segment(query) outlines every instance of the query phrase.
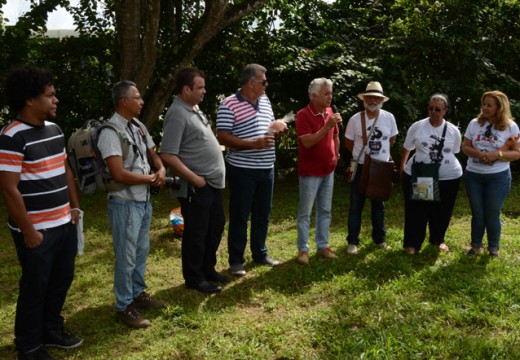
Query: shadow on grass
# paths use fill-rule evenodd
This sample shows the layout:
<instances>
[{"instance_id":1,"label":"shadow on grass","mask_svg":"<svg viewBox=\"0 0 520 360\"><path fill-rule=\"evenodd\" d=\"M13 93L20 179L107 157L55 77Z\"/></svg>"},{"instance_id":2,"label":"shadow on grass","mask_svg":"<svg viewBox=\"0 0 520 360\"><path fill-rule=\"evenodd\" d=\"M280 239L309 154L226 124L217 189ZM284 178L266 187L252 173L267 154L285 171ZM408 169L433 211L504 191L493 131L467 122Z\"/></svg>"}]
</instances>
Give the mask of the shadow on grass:
<instances>
[{"instance_id":1,"label":"shadow on grass","mask_svg":"<svg viewBox=\"0 0 520 360\"><path fill-rule=\"evenodd\" d=\"M322 259L317 255L311 256L309 266L302 266L292 259L272 268L260 266L250 262L245 264L245 268L248 273L245 277L234 277L226 271L225 274L231 277L234 281L225 285L222 294L208 296L193 290L188 290L183 286L178 286L155 293L157 297L163 299L174 299L175 303L180 304L188 311L196 310L204 302L208 310L219 311L242 304L248 306L258 302L256 295L266 290L271 290L287 296L302 294L312 289L313 285L329 281L348 273L358 281L362 281L365 288L374 289L397 278L417 272L424 268L432 265L438 257L438 251L425 252L420 256L410 257L400 250L383 251L371 246L362 249L356 257L346 253L346 247L340 248L337 253L339 258L335 260Z\"/></svg>"}]
</instances>

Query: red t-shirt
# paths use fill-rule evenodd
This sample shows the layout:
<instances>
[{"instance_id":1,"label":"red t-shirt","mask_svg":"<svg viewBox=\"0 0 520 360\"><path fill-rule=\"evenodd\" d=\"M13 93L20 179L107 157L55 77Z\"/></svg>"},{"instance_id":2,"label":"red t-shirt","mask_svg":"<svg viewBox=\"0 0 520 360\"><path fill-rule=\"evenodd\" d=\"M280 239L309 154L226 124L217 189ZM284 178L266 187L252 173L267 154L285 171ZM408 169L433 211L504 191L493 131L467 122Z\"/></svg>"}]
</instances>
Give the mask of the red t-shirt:
<instances>
[{"instance_id":1,"label":"red t-shirt","mask_svg":"<svg viewBox=\"0 0 520 360\"><path fill-rule=\"evenodd\" d=\"M300 136L318 132L325 124L333 113L330 107L326 109L325 116L317 112L313 105L310 104L299 111L296 115L296 125L299 148L298 171L298 176L325 176L329 174L335 169L337 157L334 141L334 136L339 131L337 125L328 132L319 142L307 150L300 141Z\"/></svg>"}]
</instances>

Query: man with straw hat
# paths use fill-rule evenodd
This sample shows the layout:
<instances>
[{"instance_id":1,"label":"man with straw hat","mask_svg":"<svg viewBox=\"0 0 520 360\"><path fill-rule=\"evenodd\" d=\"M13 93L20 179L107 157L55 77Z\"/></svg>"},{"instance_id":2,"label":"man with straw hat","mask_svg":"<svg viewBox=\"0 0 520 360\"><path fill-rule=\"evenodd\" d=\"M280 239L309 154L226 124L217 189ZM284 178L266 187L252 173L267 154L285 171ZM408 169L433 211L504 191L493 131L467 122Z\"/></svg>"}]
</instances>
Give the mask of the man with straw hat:
<instances>
[{"instance_id":1,"label":"man with straw hat","mask_svg":"<svg viewBox=\"0 0 520 360\"><path fill-rule=\"evenodd\" d=\"M376 81L370 81L367 86L365 92L357 95L363 102L365 110L354 115L349 120L345 133L345 145L352 154L352 158L357 160L357 169L356 174L351 184L350 195L350 203L348 217L348 231L347 240L348 244L347 253L352 254L357 254L360 241L359 236L361 228L362 213L366 198L359 192L359 186L365 155L369 156L373 159L388 161L390 157L390 148L393 143L398 132L394 115L382 109L382 104L390 99L384 95L382 85ZM377 247L383 249L390 248L386 241L386 231L384 223L384 215L385 207L383 201L371 200L372 239Z\"/></svg>"}]
</instances>

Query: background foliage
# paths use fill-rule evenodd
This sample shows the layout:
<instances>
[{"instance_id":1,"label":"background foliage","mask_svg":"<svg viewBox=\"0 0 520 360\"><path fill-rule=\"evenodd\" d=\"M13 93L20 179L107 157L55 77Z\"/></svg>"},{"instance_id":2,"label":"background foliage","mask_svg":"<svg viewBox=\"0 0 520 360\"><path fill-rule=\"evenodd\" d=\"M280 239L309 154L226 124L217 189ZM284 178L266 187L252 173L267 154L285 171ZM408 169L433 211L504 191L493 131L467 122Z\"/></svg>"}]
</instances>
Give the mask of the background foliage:
<instances>
[{"instance_id":1,"label":"background foliage","mask_svg":"<svg viewBox=\"0 0 520 360\"><path fill-rule=\"evenodd\" d=\"M510 97L514 115L518 116L520 87L518 54L520 50L520 2L509 0L448 0L444 1L378 0L359 1L341 0L330 2L311 0L300 2L285 0L272 0L251 15L229 24L218 31L187 64L178 51L188 51L190 31L196 34L209 3L202 1L161 0L157 41L158 55L149 82L140 87L148 105L159 106L157 88L160 80L172 75L176 66L192 64L207 73L207 95L201 107L214 120L219 100L238 89L238 73L245 64L257 61L268 68L269 86L267 90L276 114L281 116L291 110L296 111L308 102L306 87L312 78L325 76L334 80L335 102L344 116L344 124L361 106L355 95L363 91L368 81L379 79L391 100L384 107L395 114L402 135L413 121L426 116L426 101L433 92L445 92L453 103L448 118L464 130L467 123L479 113L481 92L493 89L503 90ZM112 111L110 87L121 78L124 65L121 61L122 43L115 26L117 11L113 1L106 1L101 11L98 1L81 1L77 7L71 7L67 0L34 1L32 10L11 27L0 27L2 49L10 49L0 53L0 79L13 64L32 63L51 68L56 74L60 100L59 121L67 135L82 124L85 119L109 116ZM76 38L47 39L42 36L47 13L59 5L67 6L74 14L75 21L82 35ZM294 168L296 139L290 135L279 147L279 168ZM156 140L160 142L161 116L145 119ZM142 115L147 118L152 113L162 114L166 108L157 108ZM404 136L400 136L395 150L397 156ZM3 122L9 118L3 110Z\"/></svg>"}]
</instances>

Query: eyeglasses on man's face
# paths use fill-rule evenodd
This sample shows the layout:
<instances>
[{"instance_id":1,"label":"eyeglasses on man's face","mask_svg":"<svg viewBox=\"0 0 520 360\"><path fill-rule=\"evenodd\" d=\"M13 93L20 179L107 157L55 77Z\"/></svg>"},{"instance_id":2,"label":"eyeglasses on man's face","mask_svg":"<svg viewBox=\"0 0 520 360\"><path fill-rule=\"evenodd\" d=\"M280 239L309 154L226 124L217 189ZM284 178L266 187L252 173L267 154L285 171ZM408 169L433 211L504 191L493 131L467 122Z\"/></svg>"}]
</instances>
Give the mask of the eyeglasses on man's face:
<instances>
[{"instance_id":1,"label":"eyeglasses on man's face","mask_svg":"<svg viewBox=\"0 0 520 360\"><path fill-rule=\"evenodd\" d=\"M441 112L445 110L446 108L441 109L441 108L430 106L429 108L428 106L428 110L434 112Z\"/></svg>"},{"instance_id":2,"label":"eyeglasses on man's face","mask_svg":"<svg viewBox=\"0 0 520 360\"><path fill-rule=\"evenodd\" d=\"M123 98L132 99L138 101L140 101L144 99L140 96L127 96Z\"/></svg>"},{"instance_id":3,"label":"eyeglasses on man's face","mask_svg":"<svg viewBox=\"0 0 520 360\"><path fill-rule=\"evenodd\" d=\"M259 83L263 85L264 86L266 86L268 84L268 80L267 79L263 80L260 80L254 79L255 83Z\"/></svg>"}]
</instances>

